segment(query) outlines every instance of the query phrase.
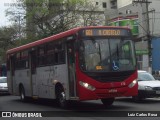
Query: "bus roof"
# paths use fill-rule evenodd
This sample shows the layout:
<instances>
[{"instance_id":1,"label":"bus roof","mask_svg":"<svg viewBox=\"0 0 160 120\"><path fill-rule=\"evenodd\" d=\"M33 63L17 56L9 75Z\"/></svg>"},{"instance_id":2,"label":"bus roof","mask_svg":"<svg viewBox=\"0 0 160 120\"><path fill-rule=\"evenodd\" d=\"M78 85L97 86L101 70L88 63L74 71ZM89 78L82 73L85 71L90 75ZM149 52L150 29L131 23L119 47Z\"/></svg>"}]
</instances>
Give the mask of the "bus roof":
<instances>
[{"instance_id":1,"label":"bus roof","mask_svg":"<svg viewBox=\"0 0 160 120\"><path fill-rule=\"evenodd\" d=\"M87 26L85 27L80 27L74 28L70 30L64 32L54 35L51 36L40 40L38 40L34 42L29 43L25 45L20 46L9 50L8 49L7 54L11 54L19 51L25 50L31 48L35 46L41 45L45 43L53 41L58 39L72 35L76 33L80 30L83 29L98 28L117 28L122 29L122 28L126 29L130 29L126 27L122 27L108 26Z\"/></svg>"}]
</instances>

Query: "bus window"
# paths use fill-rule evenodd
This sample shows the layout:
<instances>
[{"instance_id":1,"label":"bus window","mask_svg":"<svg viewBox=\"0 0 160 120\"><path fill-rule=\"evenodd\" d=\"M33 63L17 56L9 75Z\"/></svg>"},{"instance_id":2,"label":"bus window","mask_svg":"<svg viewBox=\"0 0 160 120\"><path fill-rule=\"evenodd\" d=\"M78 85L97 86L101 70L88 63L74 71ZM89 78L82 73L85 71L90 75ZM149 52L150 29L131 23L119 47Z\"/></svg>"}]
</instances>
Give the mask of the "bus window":
<instances>
[{"instance_id":1,"label":"bus window","mask_svg":"<svg viewBox=\"0 0 160 120\"><path fill-rule=\"evenodd\" d=\"M38 66L44 66L45 64L45 46L43 45L44 46L39 46L38 49L38 53L37 58L38 62Z\"/></svg>"},{"instance_id":2,"label":"bus window","mask_svg":"<svg viewBox=\"0 0 160 120\"><path fill-rule=\"evenodd\" d=\"M29 60L28 55L28 50L24 50L26 51L21 52L21 60L22 64L21 68L25 68L23 69L28 68L29 68L29 62L28 58Z\"/></svg>"},{"instance_id":3,"label":"bus window","mask_svg":"<svg viewBox=\"0 0 160 120\"><path fill-rule=\"evenodd\" d=\"M125 40L118 38L113 38L109 39L99 39L91 40L93 39L83 40L81 44L82 49L80 49L80 54L82 54L80 61L81 61L81 68L86 71L121 71L134 70L135 68L136 62L135 64L135 59L133 50L134 50L133 44L131 40Z\"/></svg>"},{"instance_id":4,"label":"bus window","mask_svg":"<svg viewBox=\"0 0 160 120\"><path fill-rule=\"evenodd\" d=\"M64 46L61 42L61 44L56 44L54 50L55 52L54 56L55 60L55 64L64 64L65 62L65 53Z\"/></svg>"},{"instance_id":5,"label":"bus window","mask_svg":"<svg viewBox=\"0 0 160 120\"><path fill-rule=\"evenodd\" d=\"M53 65L54 63L54 43L48 43L46 46L46 55L47 53L46 58L46 65Z\"/></svg>"},{"instance_id":6,"label":"bus window","mask_svg":"<svg viewBox=\"0 0 160 120\"><path fill-rule=\"evenodd\" d=\"M24 52L20 52L16 54L16 57L15 61L16 63L15 68L16 70L21 69L25 69L29 68L28 55L28 51L22 51Z\"/></svg>"},{"instance_id":7,"label":"bus window","mask_svg":"<svg viewBox=\"0 0 160 120\"><path fill-rule=\"evenodd\" d=\"M16 56L15 63L16 61L15 67L16 71L18 69L20 69L20 65L21 53L20 52L16 54Z\"/></svg>"}]
</instances>

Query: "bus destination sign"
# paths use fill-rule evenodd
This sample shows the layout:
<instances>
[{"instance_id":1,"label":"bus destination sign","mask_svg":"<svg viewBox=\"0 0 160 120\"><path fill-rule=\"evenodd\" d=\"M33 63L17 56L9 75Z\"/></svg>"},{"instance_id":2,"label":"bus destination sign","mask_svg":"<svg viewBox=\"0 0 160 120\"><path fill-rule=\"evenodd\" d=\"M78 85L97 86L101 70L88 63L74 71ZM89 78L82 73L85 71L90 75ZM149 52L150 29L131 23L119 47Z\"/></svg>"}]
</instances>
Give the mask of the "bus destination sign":
<instances>
[{"instance_id":1,"label":"bus destination sign","mask_svg":"<svg viewBox=\"0 0 160 120\"><path fill-rule=\"evenodd\" d=\"M126 36L130 35L130 32L126 29L88 29L84 30L84 35L87 36Z\"/></svg>"}]
</instances>

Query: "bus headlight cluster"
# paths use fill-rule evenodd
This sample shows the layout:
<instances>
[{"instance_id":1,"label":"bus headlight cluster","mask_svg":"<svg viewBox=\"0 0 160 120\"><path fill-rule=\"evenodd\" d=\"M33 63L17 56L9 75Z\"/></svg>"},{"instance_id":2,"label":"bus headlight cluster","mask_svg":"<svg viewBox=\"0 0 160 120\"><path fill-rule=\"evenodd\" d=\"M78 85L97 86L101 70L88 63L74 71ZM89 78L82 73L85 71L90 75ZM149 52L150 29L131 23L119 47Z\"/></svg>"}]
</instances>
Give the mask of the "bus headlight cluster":
<instances>
[{"instance_id":1,"label":"bus headlight cluster","mask_svg":"<svg viewBox=\"0 0 160 120\"><path fill-rule=\"evenodd\" d=\"M134 80L130 83L128 87L131 88L135 86L137 82L137 79Z\"/></svg>"},{"instance_id":2,"label":"bus headlight cluster","mask_svg":"<svg viewBox=\"0 0 160 120\"><path fill-rule=\"evenodd\" d=\"M90 90L92 91L96 90L94 89L96 88L87 83L80 81L79 84L85 88Z\"/></svg>"}]
</instances>

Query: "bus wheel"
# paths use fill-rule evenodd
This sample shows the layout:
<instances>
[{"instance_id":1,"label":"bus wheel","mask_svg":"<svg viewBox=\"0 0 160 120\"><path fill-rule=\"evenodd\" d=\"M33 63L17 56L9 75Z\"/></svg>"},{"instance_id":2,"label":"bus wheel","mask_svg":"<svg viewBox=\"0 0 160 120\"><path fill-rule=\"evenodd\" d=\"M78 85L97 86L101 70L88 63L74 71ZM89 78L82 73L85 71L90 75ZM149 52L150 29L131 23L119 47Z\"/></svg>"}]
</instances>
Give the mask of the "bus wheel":
<instances>
[{"instance_id":1,"label":"bus wheel","mask_svg":"<svg viewBox=\"0 0 160 120\"><path fill-rule=\"evenodd\" d=\"M135 102L139 102L143 100L144 99L146 99L138 96L132 96L133 101Z\"/></svg>"},{"instance_id":2,"label":"bus wheel","mask_svg":"<svg viewBox=\"0 0 160 120\"><path fill-rule=\"evenodd\" d=\"M56 86L56 99L58 103L58 105L62 108L66 109L68 105L68 101L66 100L66 96L62 85L58 84Z\"/></svg>"},{"instance_id":3,"label":"bus wheel","mask_svg":"<svg viewBox=\"0 0 160 120\"><path fill-rule=\"evenodd\" d=\"M105 107L108 107L112 105L115 99L116 98L109 98L105 99L101 99L101 100Z\"/></svg>"},{"instance_id":4,"label":"bus wheel","mask_svg":"<svg viewBox=\"0 0 160 120\"><path fill-rule=\"evenodd\" d=\"M25 96L25 91L23 86L21 86L20 89L20 97L21 101L25 101L26 97Z\"/></svg>"},{"instance_id":5,"label":"bus wheel","mask_svg":"<svg viewBox=\"0 0 160 120\"><path fill-rule=\"evenodd\" d=\"M61 108L65 108L66 110L68 103L67 105L66 95L65 97L65 92L61 91L60 93L59 91L58 100L59 105Z\"/></svg>"}]
</instances>

